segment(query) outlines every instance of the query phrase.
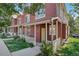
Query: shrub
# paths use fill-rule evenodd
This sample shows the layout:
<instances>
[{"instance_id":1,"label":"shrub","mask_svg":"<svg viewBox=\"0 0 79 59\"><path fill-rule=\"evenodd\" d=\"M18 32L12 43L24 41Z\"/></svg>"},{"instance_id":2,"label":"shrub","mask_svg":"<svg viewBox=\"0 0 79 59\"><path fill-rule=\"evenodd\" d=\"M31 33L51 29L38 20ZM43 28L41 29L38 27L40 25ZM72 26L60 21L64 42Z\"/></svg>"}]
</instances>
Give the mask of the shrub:
<instances>
[{"instance_id":1,"label":"shrub","mask_svg":"<svg viewBox=\"0 0 79 59\"><path fill-rule=\"evenodd\" d=\"M20 36L13 36L13 37L15 40L20 38Z\"/></svg>"},{"instance_id":2,"label":"shrub","mask_svg":"<svg viewBox=\"0 0 79 59\"><path fill-rule=\"evenodd\" d=\"M53 55L53 47L51 43L47 43L44 41L43 40L41 47L41 51L42 55L46 56L50 56Z\"/></svg>"},{"instance_id":3,"label":"shrub","mask_svg":"<svg viewBox=\"0 0 79 59\"><path fill-rule=\"evenodd\" d=\"M2 33L1 36L1 38L7 38L6 34L4 33Z\"/></svg>"},{"instance_id":4,"label":"shrub","mask_svg":"<svg viewBox=\"0 0 79 59\"><path fill-rule=\"evenodd\" d=\"M33 43L29 43L30 47L34 47Z\"/></svg>"},{"instance_id":5,"label":"shrub","mask_svg":"<svg viewBox=\"0 0 79 59\"><path fill-rule=\"evenodd\" d=\"M26 42L24 37L22 37L18 38L24 42Z\"/></svg>"}]
</instances>

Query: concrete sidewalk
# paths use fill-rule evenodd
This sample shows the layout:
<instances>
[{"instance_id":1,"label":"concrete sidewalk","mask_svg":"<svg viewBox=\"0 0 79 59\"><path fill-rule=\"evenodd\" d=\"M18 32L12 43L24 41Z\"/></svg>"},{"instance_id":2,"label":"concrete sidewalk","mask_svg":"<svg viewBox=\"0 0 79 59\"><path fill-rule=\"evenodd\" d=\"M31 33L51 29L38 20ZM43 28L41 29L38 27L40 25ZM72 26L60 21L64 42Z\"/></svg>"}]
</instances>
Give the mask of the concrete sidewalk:
<instances>
[{"instance_id":1,"label":"concrete sidewalk","mask_svg":"<svg viewBox=\"0 0 79 59\"><path fill-rule=\"evenodd\" d=\"M0 56L10 56L11 55L9 51L4 42L1 38L0 41Z\"/></svg>"},{"instance_id":2,"label":"concrete sidewalk","mask_svg":"<svg viewBox=\"0 0 79 59\"><path fill-rule=\"evenodd\" d=\"M39 54L40 52L41 54L40 47L38 46L36 46L32 48L27 48L17 51L11 53L8 49L3 40L1 38L0 40L0 56L35 56Z\"/></svg>"},{"instance_id":3,"label":"concrete sidewalk","mask_svg":"<svg viewBox=\"0 0 79 59\"><path fill-rule=\"evenodd\" d=\"M28 48L17 51L12 53L13 56L35 56L40 53L41 53L40 48L39 46L36 46L32 48Z\"/></svg>"}]
</instances>

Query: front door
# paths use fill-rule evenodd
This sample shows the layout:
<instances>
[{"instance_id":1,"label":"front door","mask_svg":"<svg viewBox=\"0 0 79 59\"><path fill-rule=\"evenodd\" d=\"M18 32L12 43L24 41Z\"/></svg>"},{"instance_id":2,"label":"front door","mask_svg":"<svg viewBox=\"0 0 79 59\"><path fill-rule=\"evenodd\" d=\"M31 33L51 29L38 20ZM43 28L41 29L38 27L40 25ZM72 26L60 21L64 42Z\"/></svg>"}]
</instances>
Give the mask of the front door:
<instances>
[{"instance_id":1,"label":"front door","mask_svg":"<svg viewBox=\"0 0 79 59\"><path fill-rule=\"evenodd\" d=\"M45 41L46 39L46 32L45 28L41 28L41 41Z\"/></svg>"}]
</instances>

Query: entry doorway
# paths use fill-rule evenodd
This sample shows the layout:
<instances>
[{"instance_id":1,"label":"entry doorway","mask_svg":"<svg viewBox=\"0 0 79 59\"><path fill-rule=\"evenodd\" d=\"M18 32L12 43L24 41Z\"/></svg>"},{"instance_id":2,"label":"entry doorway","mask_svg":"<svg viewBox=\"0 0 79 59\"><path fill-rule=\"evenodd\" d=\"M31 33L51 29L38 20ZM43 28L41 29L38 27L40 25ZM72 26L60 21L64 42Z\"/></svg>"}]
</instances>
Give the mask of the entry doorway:
<instances>
[{"instance_id":1,"label":"entry doorway","mask_svg":"<svg viewBox=\"0 0 79 59\"><path fill-rule=\"evenodd\" d=\"M46 39L46 29L45 28L41 28L41 41L45 41Z\"/></svg>"}]
</instances>

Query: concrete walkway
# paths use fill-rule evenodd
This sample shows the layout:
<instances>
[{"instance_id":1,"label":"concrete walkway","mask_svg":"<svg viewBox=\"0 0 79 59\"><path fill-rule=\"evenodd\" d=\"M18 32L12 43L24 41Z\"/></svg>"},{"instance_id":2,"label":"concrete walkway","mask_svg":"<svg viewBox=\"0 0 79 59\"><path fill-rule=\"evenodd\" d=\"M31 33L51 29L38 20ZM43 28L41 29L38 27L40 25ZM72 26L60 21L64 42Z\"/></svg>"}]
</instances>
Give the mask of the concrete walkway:
<instances>
[{"instance_id":1,"label":"concrete walkway","mask_svg":"<svg viewBox=\"0 0 79 59\"><path fill-rule=\"evenodd\" d=\"M40 47L38 46L36 46L32 48L27 48L14 52L11 53L8 49L3 40L1 38L0 40L0 56L34 56L39 54L40 52L41 54Z\"/></svg>"},{"instance_id":2,"label":"concrete walkway","mask_svg":"<svg viewBox=\"0 0 79 59\"><path fill-rule=\"evenodd\" d=\"M39 46L36 46L32 48L28 48L17 51L12 53L13 56L34 56L40 53L41 53L40 48Z\"/></svg>"},{"instance_id":3,"label":"concrete walkway","mask_svg":"<svg viewBox=\"0 0 79 59\"><path fill-rule=\"evenodd\" d=\"M11 55L8 49L2 39L0 39L0 56L10 56Z\"/></svg>"}]
</instances>

